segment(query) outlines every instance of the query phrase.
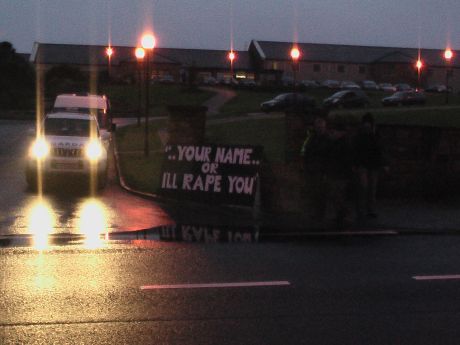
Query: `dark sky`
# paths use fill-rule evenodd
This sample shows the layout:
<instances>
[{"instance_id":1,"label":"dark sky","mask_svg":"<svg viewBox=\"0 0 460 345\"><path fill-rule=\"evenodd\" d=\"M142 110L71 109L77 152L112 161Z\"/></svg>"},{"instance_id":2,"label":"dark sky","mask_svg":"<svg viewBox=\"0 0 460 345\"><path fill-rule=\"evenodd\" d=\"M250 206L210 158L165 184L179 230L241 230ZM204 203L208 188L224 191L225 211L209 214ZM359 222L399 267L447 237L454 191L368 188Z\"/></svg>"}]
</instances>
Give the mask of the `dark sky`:
<instances>
[{"instance_id":1,"label":"dark sky","mask_svg":"<svg viewBox=\"0 0 460 345\"><path fill-rule=\"evenodd\" d=\"M460 0L153 0L0 0L0 41L11 41L18 52L30 52L34 41L49 43L106 44L110 38L113 45L135 46L145 28L152 28L157 36L158 46L165 47L229 49L233 38L235 49L246 49L251 39L327 43L408 47L443 48L448 44L454 49L460 49Z\"/></svg>"}]
</instances>

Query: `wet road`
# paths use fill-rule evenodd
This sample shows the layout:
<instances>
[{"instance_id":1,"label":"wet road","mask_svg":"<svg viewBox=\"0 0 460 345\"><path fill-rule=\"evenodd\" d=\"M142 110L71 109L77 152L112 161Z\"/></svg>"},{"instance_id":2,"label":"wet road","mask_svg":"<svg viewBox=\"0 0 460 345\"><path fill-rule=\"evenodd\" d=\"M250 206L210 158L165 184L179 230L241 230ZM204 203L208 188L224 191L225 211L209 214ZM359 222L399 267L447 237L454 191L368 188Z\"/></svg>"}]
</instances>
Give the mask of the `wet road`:
<instances>
[{"instance_id":1,"label":"wet road","mask_svg":"<svg viewBox=\"0 0 460 345\"><path fill-rule=\"evenodd\" d=\"M49 250L39 251L29 248L0 248L0 344L249 344L357 344L458 344L460 309L458 294L460 283L459 236L382 237L297 242L245 244L240 245L135 241L109 244L102 248L89 250L78 245L56 246Z\"/></svg>"},{"instance_id":2,"label":"wet road","mask_svg":"<svg viewBox=\"0 0 460 345\"><path fill-rule=\"evenodd\" d=\"M34 234L38 232L57 233L84 233L91 228L92 233L97 233L144 229L173 223L172 219L162 208L151 201L129 194L118 186L113 160L111 160L108 185L105 189L93 195L89 192L89 188L84 181L58 181L47 188L43 196L39 196L27 190L24 174L25 159L29 143L33 136L34 123L23 121L0 121L0 235Z\"/></svg>"}]
</instances>

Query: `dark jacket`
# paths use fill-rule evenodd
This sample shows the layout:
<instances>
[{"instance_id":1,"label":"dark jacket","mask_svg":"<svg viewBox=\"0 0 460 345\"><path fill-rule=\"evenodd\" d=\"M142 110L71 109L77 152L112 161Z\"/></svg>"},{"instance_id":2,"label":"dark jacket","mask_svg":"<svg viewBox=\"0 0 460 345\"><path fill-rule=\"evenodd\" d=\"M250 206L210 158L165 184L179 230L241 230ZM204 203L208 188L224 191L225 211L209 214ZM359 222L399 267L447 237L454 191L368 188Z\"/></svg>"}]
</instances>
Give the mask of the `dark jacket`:
<instances>
[{"instance_id":1,"label":"dark jacket","mask_svg":"<svg viewBox=\"0 0 460 345\"><path fill-rule=\"evenodd\" d=\"M381 144L379 135L374 131L369 131L364 128L360 128L357 133L354 139L353 146L353 162L354 166L358 167L362 167L374 170L379 169L385 166L383 148Z\"/></svg>"},{"instance_id":2,"label":"dark jacket","mask_svg":"<svg viewBox=\"0 0 460 345\"><path fill-rule=\"evenodd\" d=\"M306 139L302 148L302 152L304 163L305 168L308 173L326 173L329 163L329 153L331 145L331 141L329 136L327 133L321 134L313 131L308 134Z\"/></svg>"},{"instance_id":3,"label":"dark jacket","mask_svg":"<svg viewBox=\"0 0 460 345\"><path fill-rule=\"evenodd\" d=\"M328 175L334 178L347 179L351 177L352 171L353 160L352 147L350 138L346 136L341 137L331 141L329 152L329 158Z\"/></svg>"}]
</instances>

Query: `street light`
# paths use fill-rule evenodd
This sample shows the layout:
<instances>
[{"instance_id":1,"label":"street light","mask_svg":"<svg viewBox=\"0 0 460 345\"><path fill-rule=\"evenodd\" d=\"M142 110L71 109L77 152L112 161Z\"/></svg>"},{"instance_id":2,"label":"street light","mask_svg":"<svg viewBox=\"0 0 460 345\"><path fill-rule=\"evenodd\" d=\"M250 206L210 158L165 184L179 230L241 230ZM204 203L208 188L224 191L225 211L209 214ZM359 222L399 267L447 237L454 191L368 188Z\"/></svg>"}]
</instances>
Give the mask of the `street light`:
<instances>
[{"instance_id":1,"label":"street light","mask_svg":"<svg viewBox=\"0 0 460 345\"><path fill-rule=\"evenodd\" d=\"M418 88L420 91L421 87L421 71L423 67L423 63L421 59L419 58L416 63L415 66L417 68L418 76Z\"/></svg>"},{"instance_id":2,"label":"street light","mask_svg":"<svg viewBox=\"0 0 460 345\"><path fill-rule=\"evenodd\" d=\"M135 49L135 54L138 64L137 62L138 80L138 107L137 122L137 126L140 127L141 104L142 102L142 74L143 60L145 56L145 50L141 47L139 47Z\"/></svg>"},{"instance_id":3,"label":"street light","mask_svg":"<svg viewBox=\"0 0 460 345\"><path fill-rule=\"evenodd\" d=\"M450 72L449 67L450 67L450 63L453 57L453 53L451 49L449 48L447 48L444 52L444 58L446 62L446 96L445 101L447 105L449 101L449 76Z\"/></svg>"},{"instance_id":4,"label":"street light","mask_svg":"<svg viewBox=\"0 0 460 345\"><path fill-rule=\"evenodd\" d=\"M147 158L149 155L149 142L148 138L149 132L149 110L150 106L149 101L150 96L149 93L149 89L151 69L150 67L151 61L151 56L156 44L156 40L154 36L150 34L144 34L141 39L141 45L144 50L145 48L146 58L146 62L145 66L146 70L145 81L145 122L144 145L144 154Z\"/></svg>"},{"instance_id":5,"label":"street light","mask_svg":"<svg viewBox=\"0 0 460 345\"><path fill-rule=\"evenodd\" d=\"M299 69L299 59L301 54L299 49L295 46L291 49L290 54L292 61L293 78L294 88L294 94L296 91L296 73Z\"/></svg>"},{"instance_id":6,"label":"street light","mask_svg":"<svg viewBox=\"0 0 460 345\"><path fill-rule=\"evenodd\" d=\"M111 46L107 47L105 51L108 58L108 75L110 81L111 59L111 58L114 52L114 50Z\"/></svg>"},{"instance_id":7,"label":"street light","mask_svg":"<svg viewBox=\"0 0 460 345\"><path fill-rule=\"evenodd\" d=\"M234 76L233 69L233 63L236 58L236 55L234 51L232 50L231 50L228 55L228 58L230 62L231 72L231 82L233 79L233 74Z\"/></svg>"}]
</instances>

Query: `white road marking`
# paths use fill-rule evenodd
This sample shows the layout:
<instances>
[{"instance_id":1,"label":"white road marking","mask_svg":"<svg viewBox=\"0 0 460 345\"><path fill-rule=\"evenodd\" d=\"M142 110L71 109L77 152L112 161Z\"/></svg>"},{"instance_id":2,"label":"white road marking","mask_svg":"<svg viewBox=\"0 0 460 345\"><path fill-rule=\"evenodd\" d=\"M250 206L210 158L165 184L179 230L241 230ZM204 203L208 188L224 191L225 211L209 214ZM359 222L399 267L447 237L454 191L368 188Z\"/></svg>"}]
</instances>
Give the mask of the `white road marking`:
<instances>
[{"instance_id":1,"label":"white road marking","mask_svg":"<svg viewBox=\"0 0 460 345\"><path fill-rule=\"evenodd\" d=\"M186 284L164 285L151 285L141 286L140 289L143 290L172 289L186 289L209 288L225 288L248 287L252 287L275 286L289 286L291 282L287 281L262 281L260 282L246 282L224 283L217 283L195 284Z\"/></svg>"},{"instance_id":2,"label":"white road marking","mask_svg":"<svg viewBox=\"0 0 460 345\"><path fill-rule=\"evenodd\" d=\"M418 281L440 280L458 280L460 279L460 275L433 275L431 276L413 276L413 280L414 279Z\"/></svg>"}]
</instances>

